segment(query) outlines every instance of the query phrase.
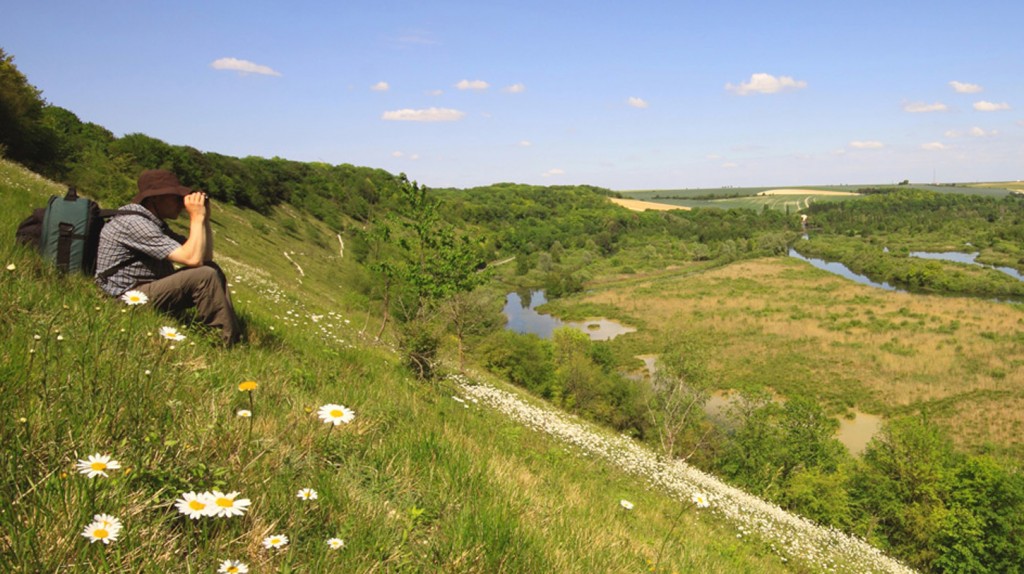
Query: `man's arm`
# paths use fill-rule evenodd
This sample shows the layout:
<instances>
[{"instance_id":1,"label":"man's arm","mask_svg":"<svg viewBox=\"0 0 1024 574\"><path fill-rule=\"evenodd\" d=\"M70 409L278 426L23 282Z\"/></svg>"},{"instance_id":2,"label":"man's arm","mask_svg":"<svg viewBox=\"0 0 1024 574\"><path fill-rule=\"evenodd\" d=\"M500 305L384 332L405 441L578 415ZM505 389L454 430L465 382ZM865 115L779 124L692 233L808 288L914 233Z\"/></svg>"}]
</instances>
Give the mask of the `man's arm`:
<instances>
[{"instance_id":1,"label":"man's arm","mask_svg":"<svg viewBox=\"0 0 1024 574\"><path fill-rule=\"evenodd\" d=\"M205 200L205 217L204 228L206 244L203 259L204 263L212 262L214 255L214 237L212 229L211 220L212 204L207 196Z\"/></svg>"},{"instance_id":2,"label":"man's arm","mask_svg":"<svg viewBox=\"0 0 1024 574\"><path fill-rule=\"evenodd\" d=\"M207 247L209 224L207 216L207 208L205 204L205 194L197 192L184 197L184 207L190 218L190 229L188 238L181 246L170 253L167 257L170 261L190 267L199 267L207 260L206 256L208 249L212 258L212 243Z\"/></svg>"}]
</instances>

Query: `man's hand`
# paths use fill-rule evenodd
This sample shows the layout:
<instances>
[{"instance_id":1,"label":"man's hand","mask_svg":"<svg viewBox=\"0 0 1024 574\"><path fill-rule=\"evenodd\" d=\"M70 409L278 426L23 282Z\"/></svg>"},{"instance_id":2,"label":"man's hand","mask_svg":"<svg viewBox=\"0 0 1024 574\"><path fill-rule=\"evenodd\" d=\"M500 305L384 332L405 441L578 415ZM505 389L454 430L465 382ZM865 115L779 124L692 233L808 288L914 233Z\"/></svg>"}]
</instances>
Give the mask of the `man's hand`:
<instances>
[{"instance_id":1,"label":"man's hand","mask_svg":"<svg viewBox=\"0 0 1024 574\"><path fill-rule=\"evenodd\" d=\"M184 207L190 218L203 217L205 218L208 214L208 205L207 196L204 192L198 191L190 194L184 197Z\"/></svg>"}]
</instances>

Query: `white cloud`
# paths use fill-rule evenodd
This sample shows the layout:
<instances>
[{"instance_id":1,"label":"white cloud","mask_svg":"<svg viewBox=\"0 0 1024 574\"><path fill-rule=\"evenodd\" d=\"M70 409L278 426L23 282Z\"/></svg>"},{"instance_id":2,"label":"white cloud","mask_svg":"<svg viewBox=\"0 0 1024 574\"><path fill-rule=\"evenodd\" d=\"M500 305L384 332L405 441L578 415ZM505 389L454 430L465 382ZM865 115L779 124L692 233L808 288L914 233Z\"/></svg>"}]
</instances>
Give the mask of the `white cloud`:
<instances>
[{"instance_id":1,"label":"white cloud","mask_svg":"<svg viewBox=\"0 0 1024 574\"><path fill-rule=\"evenodd\" d=\"M519 147L531 147L533 143L528 140L521 140L518 144Z\"/></svg>"},{"instance_id":2,"label":"white cloud","mask_svg":"<svg viewBox=\"0 0 1024 574\"><path fill-rule=\"evenodd\" d=\"M995 103L982 100L975 103L973 106L975 110L986 112L1007 110L1012 109L1008 103Z\"/></svg>"},{"instance_id":3,"label":"white cloud","mask_svg":"<svg viewBox=\"0 0 1024 574\"><path fill-rule=\"evenodd\" d=\"M373 91L388 91L390 87L388 83L384 81L380 81L369 88Z\"/></svg>"},{"instance_id":4,"label":"white cloud","mask_svg":"<svg viewBox=\"0 0 1024 574\"><path fill-rule=\"evenodd\" d=\"M525 92L526 88L524 84L518 83L503 88L504 92L517 94Z\"/></svg>"},{"instance_id":5,"label":"white cloud","mask_svg":"<svg viewBox=\"0 0 1024 574\"><path fill-rule=\"evenodd\" d=\"M752 93L771 94L783 91L790 90L802 89L807 87L807 82L787 76L776 77L766 73L754 73L748 82L744 82L736 85L727 82L725 89L733 92L739 95L747 95Z\"/></svg>"},{"instance_id":6,"label":"white cloud","mask_svg":"<svg viewBox=\"0 0 1024 574\"><path fill-rule=\"evenodd\" d=\"M629 97L627 101L628 105L632 107L641 109L645 109L649 107L649 103L645 100L641 98L637 97Z\"/></svg>"},{"instance_id":7,"label":"white cloud","mask_svg":"<svg viewBox=\"0 0 1024 574\"><path fill-rule=\"evenodd\" d=\"M739 167L739 164L738 164L734 162L726 162L721 164L721 167L725 169L733 169Z\"/></svg>"},{"instance_id":8,"label":"white cloud","mask_svg":"<svg viewBox=\"0 0 1024 574\"><path fill-rule=\"evenodd\" d=\"M275 76L281 76L280 73L267 66L257 64L250 61L227 57L216 60L209 65L216 70L225 70L236 71L242 74L257 74Z\"/></svg>"},{"instance_id":9,"label":"white cloud","mask_svg":"<svg viewBox=\"0 0 1024 574\"><path fill-rule=\"evenodd\" d=\"M464 116L464 112L452 109L431 107L426 109L403 109L383 112L382 116L382 120L393 121L436 122L460 121Z\"/></svg>"},{"instance_id":10,"label":"white cloud","mask_svg":"<svg viewBox=\"0 0 1024 574\"><path fill-rule=\"evenodd\" d=\"M974 137L985 137L997 135L999 133L995 130L988 131L982 128L976 126L969 129L969 134Z\"/></svg>"},{"instance_id":11,"label":"white cloud","mask_svg":"<svg viewBox=\"0 0 1024 574\"><path fill-rule=\"evenodd\" d=\"M849 142L849 147L856 149L880 149L884 147L884 145L882 142L871 140L866 141L853 141Z\"/></svg>"},{"instance_id":12,"label":"white cloud","mask_svg":"<svg viewBox=\"0 0 1024 574\"><path fill-rule=\"evenodd\" d=\"M394 151L391 155L396 158L402 158L404 157L412 161L418 160L420 156L414 153L407 155L401 151Z\"/></svg>"},{"instance_id":13,"label":"white cloud","mask_svg":"<svg viewBox=\"0 0 1024 574\"><path fill-rule=\"evenodd\" d=\"M454 86L460 90L486 90L490 85L486 81L480 80L474 80L472 81L463 79Z\"/></svg>"},{"instance_id":14,"label":"white cloud","mask_svg":"<svg viewBox=\"0 0 1024 574\"><path fill-rule=\"evenodd\" d=\"M444 91L440 89L437 89L427 92L427 95L434 96L439 96L443 95Z\"/></svg>"},{"instance_id":15,"label":"white cloud","mask_svg":"<svg viewBox=\"0 0 1024 574\"><path fill-rule=\"evenodd\" d=\"M930 151L939 151L947 149L947 146L940 142L928 142L930 143L925 143L921 145L922 149Z\"/></svg>"},{"instance_id":16,"label":"white cloud","mask_svg":"<svg viewBox=\"0 0 1024 574\"><path fill-rule=\"evenodd\" d=\"M404 153L400 151L395 151L391 153L391 155L392 157L399 158L403 157Z\"/></svg>"},{"instance_id":17,"label":"white cloud","mask_svg":"<svg viewBox=\"0 0 1024 574\"><path fill-rule=\"evenodd\" d=\"M945 104L938 102L932 104L928 104L920 102L912 102L904 105L904 111L912 113L922 113L947 111L947 107Z\"/></svg>"},{"instance_id":18,"label":"white cloud","mask_svg":"<svg viewBox=\"0 0 1024 574\"><path fill-rule=\"evenodd\" d=\"M957 93L978 93L984 90L981 85L960 82L955 80L948 83Z\"/></svg>"},{"instance_id":19,"label":"white cloud","mask_svg":"<svg viewBox=\"0 0 1024 574\"><path fill-rule=\"evenodd\" d=\"M542 177L548 177L564 175L565 173L563 169L557 168L552 168L542 174Z\"/></svg>"}]
</instances>

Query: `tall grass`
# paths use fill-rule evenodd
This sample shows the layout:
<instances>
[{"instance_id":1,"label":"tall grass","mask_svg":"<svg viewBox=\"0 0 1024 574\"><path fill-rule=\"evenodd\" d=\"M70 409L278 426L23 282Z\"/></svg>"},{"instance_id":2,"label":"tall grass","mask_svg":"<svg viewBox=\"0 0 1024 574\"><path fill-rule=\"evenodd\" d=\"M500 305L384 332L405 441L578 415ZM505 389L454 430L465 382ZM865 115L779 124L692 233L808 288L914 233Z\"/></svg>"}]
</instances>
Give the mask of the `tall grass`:
<instances>
[{"instance_id":1,"label":"tall grass","mask_svg":"<svg viewBox=\"0 0 1024 574\"><path fill-rule=\"evenodd\" d=\"M733 527L714 515L691 512L670 496L646 486L606 462L578 456L545 434L518 425L459 396L459 388L445 381L425 385L412 378L386 346L373 344L360 334L373 310L352 286L360 280L358 267L338 254L334 245L309 243L300 234L319 225L294 210L267 217L216 206L217 246L250 337L247 344L225 351L199 326L178 324L144 306L132 308L101 295L86 277L63 277L11 239L16 221L60 188L6 162L0 162L0 245L0 300L5 316L0 325L0 571L212 572L225 559L242 560L255 572L631 572L650 570L692 572L773 572L793 569L756 538L739 540ZM173 506L186 491L237 491L252 504L242 517L189 519ZM99 512L114 515L125 527L111 545L90 542L80 534ZM76 462L94 453L110 454L122 467L91 479L77 471ZM340 402L357 413L350 425L327 426L316 415L319 405ZM157 334L164 325L181 328L187 339L172 343ZM279 550L264 549L263 538L284 533L291 543ZM296 219L299 237L274 232L285 218ZM315 488L319 498L305 502L296 495L301 488ZM331 550L325 542L334 536L346 541L342 550ZM237 387L248 379L259 384L251 396ZM283 252L304 267L301 277ZM621 498L636 504L631 512L619 505ZM252 410L252 418L238 417L239 409Z\"/></svg>"}]
</instances>

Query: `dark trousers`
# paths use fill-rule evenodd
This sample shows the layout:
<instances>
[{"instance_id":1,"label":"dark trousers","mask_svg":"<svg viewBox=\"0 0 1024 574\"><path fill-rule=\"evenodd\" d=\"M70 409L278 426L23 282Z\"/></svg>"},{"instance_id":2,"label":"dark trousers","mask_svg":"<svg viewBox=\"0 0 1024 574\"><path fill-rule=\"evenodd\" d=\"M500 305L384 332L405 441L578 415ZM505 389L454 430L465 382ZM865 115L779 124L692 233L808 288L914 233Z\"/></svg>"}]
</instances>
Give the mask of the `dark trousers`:
<instances>
[{"instance_id":1,"label":"dark trousers","mask_svg":"<svg viewBox=\"0 0 1024 574\"><path fill-rule=\"evenodd\" d=\"M211 261L200 267L190 268L183 268L166 277L134 287L148 296L151 304L158 309L178 315L194 306L202 322L220 331L223 342L230 346L239 340L240 328L232 305L225 275L219 266Z\"/></svg>"}]
</instances>

